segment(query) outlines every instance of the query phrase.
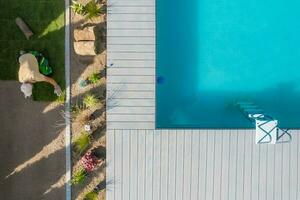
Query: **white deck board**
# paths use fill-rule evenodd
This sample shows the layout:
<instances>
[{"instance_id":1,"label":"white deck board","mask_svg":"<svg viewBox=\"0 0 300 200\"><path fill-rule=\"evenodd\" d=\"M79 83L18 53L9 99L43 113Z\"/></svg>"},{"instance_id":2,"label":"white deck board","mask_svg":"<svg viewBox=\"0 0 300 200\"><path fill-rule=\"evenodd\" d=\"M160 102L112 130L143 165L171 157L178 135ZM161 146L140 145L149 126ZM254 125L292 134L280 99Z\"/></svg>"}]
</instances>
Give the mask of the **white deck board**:
<instances>
[{"instance_id":1,"label":"white deck board","mask_svg":"<svg viewBox=\"0 0 300 200\"><path fill-rule=\"evenodd\" d=\"M200 199L216 199L227 200L248 199L252 200L257 199L285 199L298 200L299 190L299 137L299 131L293 131L293 142L288 144L266 145L258 145L254 143L253 131L243 130L239 131L235 130L150 130L110 130L107 136L108 141L108 161L115 163L108 165L107 174L109 180L114 179L107 192L107 200L122 199L175 199L179 200Z\"/></svg>"},{"instance_id":2,"label":"white deck board","mask_svg":"<svg viewBox=\"0 0 300 200\"><path fill-rule=\"evenodd\" d=\"M133 83L129 84L119 83L110 83L108 87L107 88L108 91L117 91L121 89L123 90L121 91L154 91L153 84L149 83L150 84L143 84ZM125 70L131 71L131 68L130 70L126 69ZM143 71L142 69L141 71ZM113 72L112 74L114 74Z\"/></svg>"},{"instance_id":3,"label":"white deck board","mask_svg":"<svg viewBox=\"0 0 300 200\"><path fill-rule=\"evenodd\" d=\"M111 36L109 37L119 37L117 36L126 37L154 37L155 35L155 31L154 29L148 30L149 29L144 30L142 29L138 30L122 29L123 30L118 29L118 30L111 29L106 32Z\"/></svg>"},{"instance_id":4,"label":"white deck board","mask_svg":"<svg viewBox=\"0 0 300 200\"><path fill-rule=\"evenodd\" d=\"M153 45L111 45L108 53L121 52L139 52L154 53L155 51L155 46ZM109 68L112 69L114 68Z\"/></svg>"},{"instance_id":5,"label":"white deck board","mask_svg":"<svg viewBox=\"0 0 300 200\"><path fill-rule=\"evenodd\" d=\"M137 6L141 6L145 7L148 6L150 7L155 5L155 2L152 0L125 0L127 1L121 0L110 0L108 3L109 7L128 7Z\"/></svg>"},{"instance_id":6,"label":"white deck board","mask_svg":"<svg viewBox=\"0 0 300 200\"><path fill-rule=\"evenodd\" d=\"M169 141L169 136L168 131L162 131L161 134L162 134L161 147L161 156L160 175L160 183L161 181L160 188L160 198L158 199L168 199L168 189L169 185L168 185L169 167L168 169L169 161L168 157Z\"/></svg>"},{"instance_id":7,"label":"white deck board","mask_svg":"<svg viewBox=\"0 0 300 200\"><path fill-rule=\"evenodd\" d=\"M129 176L130 181L129 186L130 184L130 189L129 191L130 193L129 198L130 196L130 200L138 200L137 194L138 180L137 182L138 176L138 136L137 138L138 131L134 130L131 130L130 133L130 142L131 144L130 151L131 156L130 157L130 178Z\"/></svg>"},{"instance_id":8,"label":"white deck board","mask_svg":"<svg viewBox=\"0 0 300 200\"><path fill-rule=\"evenodd\" d=\"M122 175L123 173L122 182L122 199L125 200L130 200L130 180L131 176L130 169L130 160L131 154L130 150L131 146L130 134L128 130L122 130L121 135L122 133L123 142L122 147L122 162L123 160L122 168Z\"/></svg>"},{"instance_id":9,"label":"white deck board","mask_svg":"<svg viewBox=\"0 0 300 200\"><path fill-rule=\"evenodd\" d=\"M145 156L146 148L146 140L145 142L146 136L145 131L139 131L138 136L137 134L138 140L138 174L137 195L139 200L144 200L145 196L145 186L146 170L145 172L146 164Z\"/></svg>"},{"instance_id":10,"label":"white deck board","mask_svg":"<svg viewBox=\"0 0 300 200\"><path fill-rule=\"evenodd\" d=\"M137 6L128 6L124 7L120 6L112 6L108 8L108 13L111 14L122 14L126 13L133 14L154 14L155 12L155 7L143 6L145 7Z\"/></svg>"},{"instance_id":11,"label":"white deck board","mask_svg":"<svg viewBox=\"0 0 300 200\"><path fill-rule=\"evenodd\" d=\"M122 45L151 45L155 44L155 37L132 37L112 36L108 35L107 38L108 45L109 44L117 45L115 44ZM113 57L112 59L118 59L117 57ZM110 51L109 45L108 47L108 51ZM109 57L112 54L108 54Z\"/></svg>"},{"instance_id":12,"label":"white deck board","mask_svg":"<svg viewBox=\"0 0 300 200\"><path fill-rule=\"evenodd\" d=\"M299 130L292 131L293 137L292 143L271 145L255 145L254 140L255 130L174 130L155 130L155 51L156 47L155 34L155 0L109 0L108 4L107 29L107 130L107 200L206 200L300 200L300 143Z\"/></svg>"},{"instance_id":13,"label":"white deck board","mask_svg":"<svg viewBox=\"0 0 300 200\"><path fill-rule=\"evenodd\" d=\"M179 130L175 132L175 136L177 140L177 147L176 164L177 162L176 169L176 182L175 191L176 199L181 200L183 199L183 189L184 171L184 141L185 143L184 136L184 131L180 130Z\"/></svg>"},{"instance_id":14,"label":"white deck board","mask_svg":"<svg viewBox=\"0 0 300 200\"><path fill-rule=\"evenodd\" d=\"M108 81L107 80L108 84L113 83L128 84L126 83L138 83L142 84L144 83L148 84L150 83L154 84L155 78L151 76L121 76L117 75L119 76L112 76Z\"/></svg>"},{"instance_id":15,"label":"white deck board","mask_svg":"<svg viewBox=\"0 0 300 200\"><path fill-rule=\"evenodd\" d=\"M152 200L153 194L153 173L155 173L153 170L153 154L154 150L153 148L154 142L153 144L154 138L154 132L152 129L151 131L147 130L145 136L146 134L146 140L145 151L146 157L145 155L146 162L145 173L146 175L145 180L146 178L145 185L145 200Z\"/></svg>"},{"instance_id":16,"label":"white deck board","mask_svg":"<svg viewBox=\"0 0 300 200\"><path fill-rule=\"evenodd\" d=\"M155 54L153 53L136 52L135 52L115 52L117 53L112 53L108 54L108 59L111 59L116 58L120 60L154 60L155 58ZM151 37L149 36L144 36L147 37Z\"/></svg>"},{"instance_id":17,"label":"white deck board","mask_svg":"<svg viewBox=\"0 0 300 200\"><path fill-rule=\"evenodd\" d=\"M152 30L154 29L155 31L155 22L140 22L136 21L138 22L118 22L108 23L107 26L108 30L126 30L130 29L137 30L143 30L145 29Z\"/></svg>"},{"instance_id":18,"label":"white deck board","mask_svg":"<svg viewBox=\"0 0 300 200\"><path fill-rule=\"evenodd\" d=\"M108 16L111 16L107 18L107 22L112 22L116 21L120 22L124 21L131 22L140 22L138 21L146 22L150 22L155 21L155 14L128 14L125 13L121 14L113 14Z\"/></svg>"}]
</instances>

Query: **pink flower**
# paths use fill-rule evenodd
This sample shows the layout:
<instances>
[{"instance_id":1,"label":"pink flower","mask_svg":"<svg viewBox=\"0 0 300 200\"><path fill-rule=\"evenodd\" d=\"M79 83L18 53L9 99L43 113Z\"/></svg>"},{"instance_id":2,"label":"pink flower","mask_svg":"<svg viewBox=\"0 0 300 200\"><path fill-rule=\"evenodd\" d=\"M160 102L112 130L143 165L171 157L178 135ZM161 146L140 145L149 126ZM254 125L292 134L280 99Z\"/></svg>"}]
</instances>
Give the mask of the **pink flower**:
<instances>
[{"instance_id":1,"label":"pink flower","mask_svg":"<svg viewBox=\"0 0 300 200\"><path fill-rule=\"evenodd\" d=\"M89 172L93 171L96 166L98 162L98 161L97 157L92 154L91 151L87 152L81 159L81 161L85 170L88 172Z\"/></svg>"}]
</instances>

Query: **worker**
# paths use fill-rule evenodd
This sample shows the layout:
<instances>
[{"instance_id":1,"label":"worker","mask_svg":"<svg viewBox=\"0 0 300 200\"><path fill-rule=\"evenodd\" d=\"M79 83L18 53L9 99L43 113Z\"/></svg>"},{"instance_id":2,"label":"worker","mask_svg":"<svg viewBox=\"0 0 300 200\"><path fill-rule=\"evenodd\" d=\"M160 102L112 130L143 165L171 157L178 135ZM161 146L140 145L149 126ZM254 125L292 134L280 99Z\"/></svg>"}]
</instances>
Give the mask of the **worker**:
<instances>
[{"instance_id":1,"label":"worker","mask_svg":"<svg viewBox=\"0 0 300 200\"><path fill-rule=\"evenodd\" d=\"M62 92L60 87L55 80L40 73L39 69L39 65L37 60L35 56L30 53L25 53L19 57L20 68L18 74L19 81L23 84L21 86L21 90L24 94L26 98L31 96L32 94L33 85L32 84L36 82L42 82L44 81L50 83L54 88L54 93L58 96L60 96Z\"/></svg>"}]
</instances>

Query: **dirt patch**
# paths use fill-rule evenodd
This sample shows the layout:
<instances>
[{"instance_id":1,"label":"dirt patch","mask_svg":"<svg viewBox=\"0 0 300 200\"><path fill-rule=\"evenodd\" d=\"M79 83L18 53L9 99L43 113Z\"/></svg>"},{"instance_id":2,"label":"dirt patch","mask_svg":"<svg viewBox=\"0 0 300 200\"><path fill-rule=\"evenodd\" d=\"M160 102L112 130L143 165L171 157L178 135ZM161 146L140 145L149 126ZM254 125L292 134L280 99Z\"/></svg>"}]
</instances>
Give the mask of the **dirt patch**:
<instances>
[{"instance_id":1,"label":"dirt patch","mask_svg":"<svg viewBox=\"0 0 300 200\"><path fill-rule=\"evenodd\" d=\"M16 81L0 81L0 92L1 96L0 101L0 158L1 162L0 167L0 189L1 199L9 200L24 199L36 200L45 199L53 200L54 199L65 199L65 159L64 132L65 124L60 112L63 108L59 106L50 105L44 102L36 102L31 99L25 99L19 88L21 84Z\"/></svg>"}]
</instances>

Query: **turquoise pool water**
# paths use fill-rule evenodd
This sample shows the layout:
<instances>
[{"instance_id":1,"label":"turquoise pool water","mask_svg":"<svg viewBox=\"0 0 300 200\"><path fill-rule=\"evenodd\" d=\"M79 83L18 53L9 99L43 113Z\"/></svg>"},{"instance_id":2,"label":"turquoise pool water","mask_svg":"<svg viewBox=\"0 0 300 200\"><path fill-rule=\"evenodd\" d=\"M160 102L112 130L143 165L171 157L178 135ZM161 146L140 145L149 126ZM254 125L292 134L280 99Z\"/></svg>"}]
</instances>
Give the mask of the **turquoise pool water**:
<instances>
[{"instance_id":1,"label":"turquoise pool water","mask_svg":"<svg viewBox=\"0 0 300 200\"><path fill-rule=\"evenodd\" d=\"M156 74L157 78L156 91L156 128L252 128L253 126L241 113L235 104L238 101L252 101L274 118L279 120L279 126L285 128L300 128L300 11L300 0L269 0L263 1L255 0L251 1L235 0L228 1L224 0L191 0L186 2L175 0L157 1L156 10Z\"/></svg>"}]
</instances>

